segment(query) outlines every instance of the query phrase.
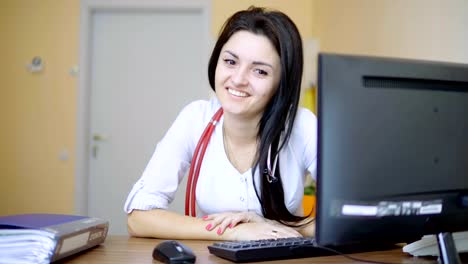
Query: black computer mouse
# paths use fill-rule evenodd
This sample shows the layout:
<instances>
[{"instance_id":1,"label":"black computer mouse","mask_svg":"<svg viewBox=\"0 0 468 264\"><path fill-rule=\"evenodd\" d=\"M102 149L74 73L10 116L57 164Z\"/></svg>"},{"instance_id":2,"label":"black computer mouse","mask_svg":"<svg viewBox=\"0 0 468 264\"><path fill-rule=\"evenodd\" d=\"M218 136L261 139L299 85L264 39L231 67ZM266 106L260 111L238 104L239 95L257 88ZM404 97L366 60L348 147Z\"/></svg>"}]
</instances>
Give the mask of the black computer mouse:
<instances>
[{"instance_id":1,"label":"black computer mouse","mask_svg":"<svg viewBox=\"0 0 468 264\"><path fill-rule=\"evenodd\" d=\"M172 240L165 240L156 245L153 251L153 258L164 263L195 263L196 257L192 250L187 246L178 241Z\"/></svg>"}]
</instances>

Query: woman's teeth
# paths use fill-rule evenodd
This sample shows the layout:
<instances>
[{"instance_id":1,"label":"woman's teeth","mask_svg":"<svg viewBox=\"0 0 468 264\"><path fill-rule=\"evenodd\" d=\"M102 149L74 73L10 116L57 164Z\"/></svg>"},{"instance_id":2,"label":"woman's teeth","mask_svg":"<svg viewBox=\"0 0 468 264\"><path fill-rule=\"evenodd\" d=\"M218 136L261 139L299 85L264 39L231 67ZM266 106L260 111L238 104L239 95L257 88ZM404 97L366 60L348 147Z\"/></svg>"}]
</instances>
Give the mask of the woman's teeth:
<instances>
[{"instance_id":1,"label":"woman's teeth","mask_svg":"<svg viewBox=\"0 0 468 264\"><path fill-rule=\"evenodd\" d=\"M228 92L233 95L240 97L246 97L249 95L246 93L238 91L228 88Z\"/></svg>"}]
</instances>

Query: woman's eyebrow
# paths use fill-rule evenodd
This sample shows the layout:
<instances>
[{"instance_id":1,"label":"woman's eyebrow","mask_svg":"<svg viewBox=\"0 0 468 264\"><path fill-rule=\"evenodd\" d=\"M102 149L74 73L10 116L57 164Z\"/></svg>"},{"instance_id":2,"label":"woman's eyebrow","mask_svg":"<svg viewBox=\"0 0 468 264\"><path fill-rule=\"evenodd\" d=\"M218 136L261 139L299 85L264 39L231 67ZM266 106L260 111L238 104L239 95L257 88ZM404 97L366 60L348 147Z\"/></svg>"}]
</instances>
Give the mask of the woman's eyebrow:
<instances>
[{"instance_id":1,"label":"woman's eyebrow","mask_svg":"<svg viewBox=\"0 0 468 264\"><path fill-rule=\"evenodd\" d=\"M223 51L227 53L228 53L232 56L237 59L239 59L239 58L234 52L227 50Z\"/></svg>"},{"instance_id":2,"label":"woman's eyebrow","mask_svg":"<svg viewBox=\"0 0 468 264\"><path fill-rule=\"evenodd\" d=\"M273 69L275 68L270 64L265 62L259 61L253 61L252 64L256 65L260 65L269 67ZM227 53L228 53L232 56L237 59L239 59L239 55L238 57L234 52L227 50L223 51Z\"/></svg>"}]
</instances>

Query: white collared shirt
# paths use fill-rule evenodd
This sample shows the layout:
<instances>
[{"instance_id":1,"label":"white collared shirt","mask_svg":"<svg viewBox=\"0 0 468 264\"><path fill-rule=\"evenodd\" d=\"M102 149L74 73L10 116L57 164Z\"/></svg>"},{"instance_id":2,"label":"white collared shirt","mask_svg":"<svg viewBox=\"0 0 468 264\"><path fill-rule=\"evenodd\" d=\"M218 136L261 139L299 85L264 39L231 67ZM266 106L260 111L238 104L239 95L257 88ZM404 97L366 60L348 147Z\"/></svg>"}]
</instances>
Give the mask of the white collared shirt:
<instances>
[{"instance_id":1,"label":"white collared shirt","mask_svg":"<svg viewBox=\"0 0 468 264\"><path fill-rule=\"evenodd\" d=\"M173 200L179 184L188 173L193 154L200 137L209 121L220 107L219 102L215 99L208 101L195 101L186 106L181 112L163 138L158 144L140 179L135 183L125 203L124 210L129 214L133 209L148 210L159 208L166 209ZM203 160L196 189L197 216L229 211L253 211L262 216L262 210L255 191L251 168L243 173L239 173L230 162L224 150L222 125L224 120L222 116L213 132ZM297 215L302 215L302 200L307 171L315 178L316 174L317 128L317 120L313 113L306 109L299 108L291 135L286 147L281 150L279 161L286 205L289 211ZM255 173L255 186L260 189L258 167Z\"/></svg>"}]
</instances>

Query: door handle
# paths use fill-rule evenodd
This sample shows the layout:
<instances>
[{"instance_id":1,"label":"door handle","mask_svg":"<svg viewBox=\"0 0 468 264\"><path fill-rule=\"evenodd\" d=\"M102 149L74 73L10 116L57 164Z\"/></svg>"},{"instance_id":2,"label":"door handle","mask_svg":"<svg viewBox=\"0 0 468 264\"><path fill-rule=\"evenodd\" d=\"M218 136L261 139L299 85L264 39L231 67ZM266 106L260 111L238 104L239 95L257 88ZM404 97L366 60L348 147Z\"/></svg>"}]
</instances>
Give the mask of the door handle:
<instances>
[{"instance_id":1,"label":"door handle","mask_svg":"<svg viewBox=\"0 0 468 264\"><path fill-rule=\"evenodd\" d=\"M93 137L92 137L94 141L103 141L107 140L107 137L101 134L93 134Z\"/></svg>"},{"instance_id":2,"label":"door handle","mask_svg":"<svg viewBox=\"0 0 468 264\"><path fill-rule=\"evenodd\" d=\"M108 137L104 135L96 133L94 134L93 134L92 138L94 142L105 141L109 138ZM93 144L92 149L92 154L93 158L97 158L99 148L98 144Z\"/></svg>"}]
</instances>

